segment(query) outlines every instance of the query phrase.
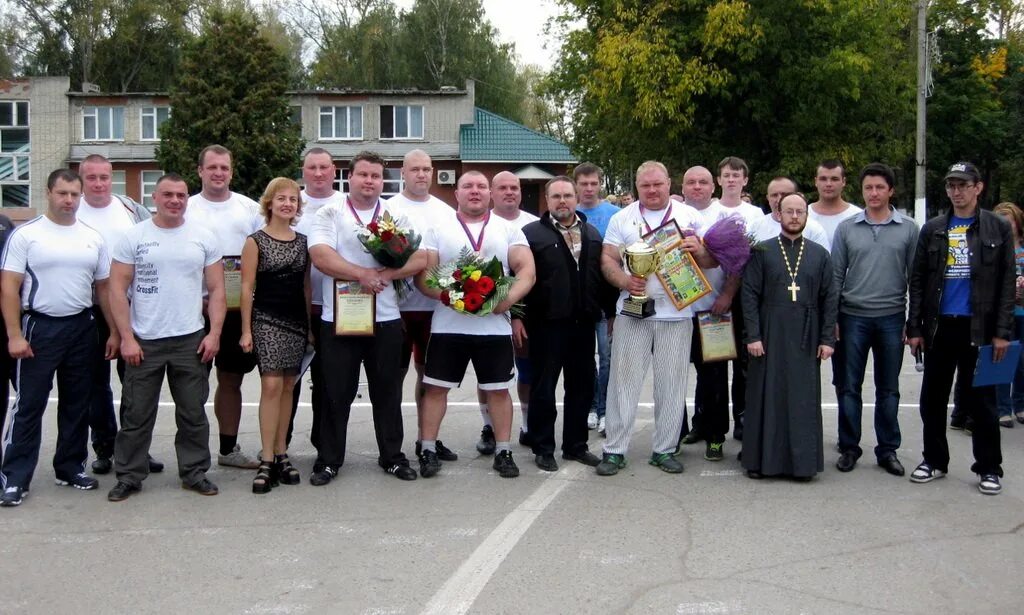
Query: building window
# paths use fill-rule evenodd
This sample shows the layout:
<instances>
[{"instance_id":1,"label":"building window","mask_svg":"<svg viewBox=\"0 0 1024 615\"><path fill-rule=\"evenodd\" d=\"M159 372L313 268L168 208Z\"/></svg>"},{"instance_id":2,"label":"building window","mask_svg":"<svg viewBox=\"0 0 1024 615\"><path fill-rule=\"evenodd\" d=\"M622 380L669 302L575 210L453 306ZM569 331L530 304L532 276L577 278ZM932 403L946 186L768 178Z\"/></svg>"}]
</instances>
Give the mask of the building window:
<instances>
[{"instance_id":1,"label":"building window","mask_svg":"<svg viewBox=\"0 0 1024 615\"><path fill-rule=\"evenodd\" d=\"M399 106L381 105L380 110L380 139L423 139L423 123L424 107L420 105Z\"/></svg>"},{"instance_id":2,"label":"building window","mask_svg":"<svg viewBox=\"0 0 1024 615\"><path fill-rule=\"evenodd\" d=\"M290 115L290 119L293 125L297 126L301 131L302 123L302 106L289 106Z\"/></svg>"},{"instance_id":3,"label":"building window","mask_svg":"<svg viewBox=\"0 0 1024 615\"><path fill-rule=\"evenodd\" d=\"M165 121L169 118L170 112L170 107L143 107L141 111L141 140L146 141L156 141L160 139L160 128Z\"/></svg>"},{"instance_id":4,"label":"building window","mask_svg":"<svg viewBox=\"0 0 1024 615\"><path fill-rule=\"evenodd\" d=\"M152 198L152 195L156 187L157 182L164 173L162 170L149 170L141 172L140 176L141 190L141 200L142 204L152 211L155 211L156 206Z\"/></svg>"},{"instance_id":5,"label":"building window","mask_svg":"<svg viewBox=\"0 0 1024 615\"><path fill-rule=\"evenodd\" d=\"M358 106L321 106L320 111L320 139L326 140L341 139L362 139L363 135L362 124L362 108Z\"/></svg>"},{"instance_id":6,"label":"building window","mask_svg":"<svg viewBox=\"0 0 1024 615\"><path fill-rule=\"evenodd\" d=\"M125 195L127 194L126 181L126 171L122 170L113 170L112 175L111 194Z\"/></svg>"},{"instance_id":7,"label":"building window","mask_svg":"<svg viewBox=\"0 0 1024 615\"><path fill-rule=\"evenodd\" d=\"M400 169L396 169L384 168L384 180L383 191L381 195L381 199L387 199L401 192L404 187ZM342 169L337 172L334 186L336 190L342 193L347 194L349 190L349 185L348 181L349 173L349 169Z\"/></svg>"},{"instance_id":8,"label":"building window","mask_svg":"<svg viewBox=\"0 0 1024 615\"><path fill-rule=\"evenodd\" d=\"M30 203L30 164L29 103L25 101L0 101L0 204L4 207L28 207Z\"/></svg>"},{"instance_id":9,"label":"building window","mask_svg":"<svg viewBox=\"0 0 1024 615\"><path fill-rule=\"evenodd\" d=\"M124 107L115 106L113 107L83 107L82 113L83 123L83 141L122 141L124 137Z\"/></svg>"}]
</instances>

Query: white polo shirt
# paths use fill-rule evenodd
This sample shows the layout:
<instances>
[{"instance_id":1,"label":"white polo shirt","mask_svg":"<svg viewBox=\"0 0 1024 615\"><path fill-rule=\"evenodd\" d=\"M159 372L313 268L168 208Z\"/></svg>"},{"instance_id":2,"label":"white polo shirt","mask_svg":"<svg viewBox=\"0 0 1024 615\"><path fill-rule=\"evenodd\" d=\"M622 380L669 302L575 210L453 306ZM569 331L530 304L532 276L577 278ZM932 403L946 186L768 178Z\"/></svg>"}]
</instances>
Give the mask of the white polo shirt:
<instances>
[{"instance_id":1,"label":"white polo shirt","mask_svg":"<svg viewBox=\"0 0 1024 615\"><path fill-rule=\"evenodd\" d=\"M455 210L445 202L431 195L427 201L413 201L400 193L387 200L387 204L394 211L401 213L423 239L430 228L438 224L446 224L455 219ZM418 312L433 311L438 302L425 296L413 285L404 298L400 303L400 311L405 312ZM421 249L423 244L421 240Z\"/></svg>"},{"instance_id":2,"label":"white polo shirt","mask_svg":"<svg viewBox=\"0 0 1024 615\"><path fill-rule=\"evenodd\" d=\"M301 197L303 204L302 214L295 227L296 231L305 235L309 239L311 236L317 212L323 207L329 205L345 205L345 194L335 191L331 196L324 198L308 196L303 190ZM312 303L316 305L324 305L324 296L322 292L325 275L310 263L310 276L311 298ZM333 300L328 295L327 300Z\"/></svg>"},{"instance_id":3,"label":"white polo shirt","mask_svg":"<svg viewBox=\"0 0 1024 615\"><path fill-rule=\"evenodd\" d=\"M247 237L266 224L259 204L246 196L231 191L228 201L212 202L203 197L201 193L189 197L185 216L187 220L194 222L210 231L217 240L222 256L240 256Z\"/></svg>"}]
</instances>

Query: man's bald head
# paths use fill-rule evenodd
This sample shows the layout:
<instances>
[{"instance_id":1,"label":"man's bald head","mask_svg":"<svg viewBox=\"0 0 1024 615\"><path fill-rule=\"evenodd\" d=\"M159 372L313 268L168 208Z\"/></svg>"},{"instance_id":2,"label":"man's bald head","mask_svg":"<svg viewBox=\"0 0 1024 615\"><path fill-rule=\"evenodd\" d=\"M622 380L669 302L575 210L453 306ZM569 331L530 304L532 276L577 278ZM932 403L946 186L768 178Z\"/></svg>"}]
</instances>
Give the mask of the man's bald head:
<instances>
[{"instance_id":1,"label":"man's bald head","mask_svg":"<svg viewBox=\"0 0 1024 615\"><path fill-rule=\"evenodd\" d=\"M701 166L693 166L686 170L683 176L682 183L682 190L684 198L688 204L702 210L709 205L714 193L714 181L711 171L705 167Z\"/></svg>"},{"instance_id":2,"label":"man's bald head","mask_svg":"<svg viewBox=\"0 0 1024 615\"><path fill-rule=\"evenodd\" d=\"M407 198L417 201L426 201L429 197L429 192L432 182L432 162L430 156L421 149L413 149L404 156L401 172L404 183L403 193Z\"/></svg>"},{"instance_id":3,"label":"man's bald head","mask_svg":"<svg viewBox=\"0 0 1024 615\"><path fill-rule=\"evenodd\" d=\"M491 197L494 209L499 212L499 215L516 217L522 198L520 180L515 174L508 171L503 171L494 175L491 181Z\"/></svg>"}]
</instances>

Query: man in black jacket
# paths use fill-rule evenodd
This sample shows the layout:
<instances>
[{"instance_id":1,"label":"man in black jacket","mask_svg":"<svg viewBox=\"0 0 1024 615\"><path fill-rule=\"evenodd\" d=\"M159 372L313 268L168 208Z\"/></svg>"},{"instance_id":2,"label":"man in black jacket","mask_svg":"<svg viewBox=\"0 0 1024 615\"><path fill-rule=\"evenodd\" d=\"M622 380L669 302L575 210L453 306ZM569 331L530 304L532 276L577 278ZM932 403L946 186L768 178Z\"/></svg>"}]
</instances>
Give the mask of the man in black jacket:
<instances>
[{"instance_id":1,"label":"man in black jacket","mask_svg":"<svg viewBox=\"0 0 1024 615\"><path fill-rule=\"evenodd\" d=\"M978 207L978 198L984 187L977 169L972 163L962 162L951 166L945 177L945 187L953 208L945 214L931 219L921 228L910 279L907 342L913 353L924 352L924 373L920 403L924 442L923 461L911 474L911 482L924 483L943 477L948 472L949 452L945 431L948 399L954 372L973 373L980 345L993 345L993 361L999 361L1004 356L1013 332L1014 266L1014 246L1010 226L998 216ZM965 387L960 403L974 420L975 427L972 434L975 462L971 469L981 477L979 488L982 494L995 495L1001 491L1001 453L995 386Z\"/></svg>"},{"instance_id":2,"label":"man in black jacket","mask_svg":"<svg viewBox=\"0 0 1024 615\"><path fill-rule=\"evenodd\" d=\"M528 427L537 466L544 471L558 471L555 459L555 395L559 374L564 373L564 402L562 458L596 466L601 460L587 448L587 417L593 399L596 370L594 326L605 314L612 321L617 292L604 279L600 271L602 240L599 230L587 223L585 215L577 212L577 197L573 181L564 175L550 179L545 188L547 210L538 221L529 224L523 228L536 264L537 281L525 299L525 318L513 320L513 339L518 347L529 337L529 355L533 370Z\"/></svg>"}]
</instances>

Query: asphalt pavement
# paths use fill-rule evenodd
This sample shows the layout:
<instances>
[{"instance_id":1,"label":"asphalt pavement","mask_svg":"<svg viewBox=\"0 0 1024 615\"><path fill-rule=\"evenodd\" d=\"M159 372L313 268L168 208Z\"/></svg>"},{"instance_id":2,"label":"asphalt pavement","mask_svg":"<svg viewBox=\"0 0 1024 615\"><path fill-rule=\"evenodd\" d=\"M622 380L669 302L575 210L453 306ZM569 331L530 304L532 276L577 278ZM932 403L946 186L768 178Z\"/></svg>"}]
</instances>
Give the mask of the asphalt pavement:
<instances>
[{"instance_id":1,"label":"asphalt pavement","mask_svg":"<svg viewBox=\"0 0 1024 615\"><path fill-rule=\"evenodd\" d=\"M1005 477L1002 495L982 496L971 471L971 439L962 432L948 431L952 457L949 477L923 486L887 474L873 463L871 407L865 409L863 458L851 474L835 470L836 408L829 364L822 367L826 470L810 483L745 478L736 457L741 443L729 439L724 462L704 461L702 444L684 448L685 473L671 476L647 464L652 428L650 375L627 468L614 477L598 477L591 468L561 460L557 474L538 471L527 448L513 446L521 477L501 480L474 448L481 425L471 376L452 396L440 438L461 455L436 477L404 483L378 469L368 400L358 399L350 422L348 458L338 477L328 487L310 487L307 479L316 453L309 443L309 390L305 385L291 456L304 477L300 486L282 486L263 496L250 493L253 471L214 467L208 475L222 490L213 498L182 490L175 471L173 407L165 389L151 452L169 467L146 480L142 492L117 505L106 500L114 476L100 477L100 490L86 492L55 486L50 466L56 430L54 402L45 417L41 460L29 495L21 507L0 510L0 613L343 613L382 615L430 613L922 613L1021 613L1020 571L1024 568L1024 425L1001 430ZM920 379L908 354L901 379L903 447L898 451L908 472L920 461L921 425L917 410ZM240 444L254 456L258 448L258 375L246 377ZM405 383L406 453L412 458L415 424L411 378ZM211 407L211 449L216 460L216 424ZM600 454L600 436L591 431L591 450Z\"/></svg>"}]
</instances>

